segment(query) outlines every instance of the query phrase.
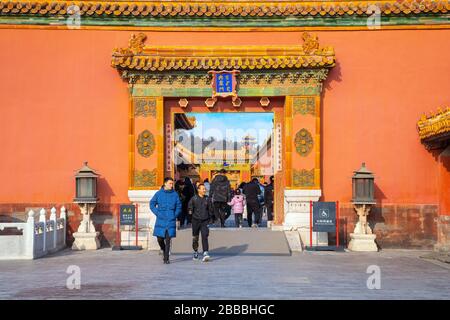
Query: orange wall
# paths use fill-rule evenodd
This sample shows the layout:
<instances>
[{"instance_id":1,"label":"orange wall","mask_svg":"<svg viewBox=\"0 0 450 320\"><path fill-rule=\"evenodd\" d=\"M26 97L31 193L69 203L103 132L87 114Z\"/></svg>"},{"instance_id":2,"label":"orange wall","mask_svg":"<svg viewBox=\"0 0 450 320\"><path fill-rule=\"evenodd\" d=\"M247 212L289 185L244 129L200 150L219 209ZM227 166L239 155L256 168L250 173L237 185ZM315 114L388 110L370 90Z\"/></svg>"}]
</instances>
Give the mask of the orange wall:
<instances>
[{"instance_id":1,"label":"orange wall","mask_svg":"<svg viewBox=\"0 0 450 320\"><path fill-rule=\"evenodd\" d=\"M71 202L74 192L73 173L85 160L102 175L99 192L103 202L127 202L128 174L128 108L127 87L110 64L112 48L126 46L131 32L127 31L0 29L0 61L2 73L0 80L0 145L1 155L0 178L0 203L16 203ZM376 175L377 195L386 203L438 203L438 166L435 158L420 144L415 125L422 112L449 104L450 81L450 30L399 31L337 31L317 32L321 44L334 46L338 63L325 85L322 110L323 192L326 200L348 201L351 196L351 171L357 169L363 160ZM197 45L294 44L301 42L301 32L233 32L227 33L211 32L197 33L147 32L147 43L159 45Z\"/></svg>"}]
</instances>

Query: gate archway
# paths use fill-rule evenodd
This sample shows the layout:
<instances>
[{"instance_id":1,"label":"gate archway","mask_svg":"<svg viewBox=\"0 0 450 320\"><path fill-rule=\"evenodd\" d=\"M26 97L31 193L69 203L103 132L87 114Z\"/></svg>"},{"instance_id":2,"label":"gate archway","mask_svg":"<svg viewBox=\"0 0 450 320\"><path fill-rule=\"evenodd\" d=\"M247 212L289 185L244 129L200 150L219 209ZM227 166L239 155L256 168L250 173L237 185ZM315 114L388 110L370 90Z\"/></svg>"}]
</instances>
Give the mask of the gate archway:
<instances>
[{"instance_id":1,"label":"gate archway","mask_svg":"<svg viewBox=\"0 0 450 320\"><path fill-rule=\"evenodd\" d=\"M286 229L308 229L309 200L317 201L321 195L321 139L320 118L322 83L327 77L330 68L335 67L335 56L333 47L320 47L317 37L304 32L302 44L291 46L154 46L145 44L146 36L142 33L132 36L127 47L115 49L112 55L112 65L128 84L130 101L129 161L129 196L131 201L140 203L141 211L149 213L148 200L161 185L164 176L171 173L172 149L166 140L171 138L173 128L164 121L166 104L175 99L205 99L205 108L212 110L223 108L238 112L245 112L245 100L283 98L283 110L275 115L275 138L279 140L275 152L275 175L279 190L276 195L277 210L275 224ZM230 98L218 99L218 103L212 107L208 101L213 95L212 76L208 71L237 70L237 95L243 104L237 106Z\"/></svg>"}]
</instances>

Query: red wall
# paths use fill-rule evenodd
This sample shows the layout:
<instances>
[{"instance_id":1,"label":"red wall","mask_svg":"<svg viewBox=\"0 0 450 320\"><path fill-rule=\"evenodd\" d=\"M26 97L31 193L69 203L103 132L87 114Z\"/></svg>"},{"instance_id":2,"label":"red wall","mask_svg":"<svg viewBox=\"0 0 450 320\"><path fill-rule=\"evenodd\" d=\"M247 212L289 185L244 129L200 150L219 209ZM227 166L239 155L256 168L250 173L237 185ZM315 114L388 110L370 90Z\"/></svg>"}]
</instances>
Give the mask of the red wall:
<instances>
[{"instance_id":1,"label":"red wall","mask_svg":"<svg viewBox=\"0 0 450 320\"><path fill-rule=\"evenodd\" d=\"M5 29L0 29L0 41L3 45L0 55L2 75L0 79L0 144L1 150L0 183L0 203L70 203L74 194L74 172L85 160L102 175L99 187L101 201L105 203L127 202L128 172L128 109L127 86L110 65L112 48L126 46L131 32L125 31ZM420 144L415 125L421 114L449 104L450 81L450 30L393 30L389 31L337 31L317 32L321 44L334 46L338 64L331 72L325 84L322 105L322 120L323 192L325 200L339 200L345 203L351 199L351 174L364 162L375 173L377 188L376 197L384 204L439 204L439 172L437 159ZM147 44L164 45L230 45L301 44L301 32L202 32L147 32Z\"/></svg>"}]
</instances>

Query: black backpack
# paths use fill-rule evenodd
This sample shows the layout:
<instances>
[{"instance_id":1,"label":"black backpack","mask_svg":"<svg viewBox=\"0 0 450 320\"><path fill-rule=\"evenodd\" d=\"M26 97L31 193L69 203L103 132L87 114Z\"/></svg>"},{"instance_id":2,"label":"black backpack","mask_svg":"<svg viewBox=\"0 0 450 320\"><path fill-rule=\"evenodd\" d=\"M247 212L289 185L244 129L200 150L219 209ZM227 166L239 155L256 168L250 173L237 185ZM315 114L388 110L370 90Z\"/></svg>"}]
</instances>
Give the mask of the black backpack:
<instances>
[{"instance_id":1,"label":"black backpack","mask_svg":"<svg viewBox=\"0 0 450 320\"><path fill-rule=\"evenodd\" d=\"M212 200L215 202L228 202L229 198L230 188L228 179L225 176L225 179L221 179L220 181L214 181L214 186Z\"/></svg>"}]
</instances>

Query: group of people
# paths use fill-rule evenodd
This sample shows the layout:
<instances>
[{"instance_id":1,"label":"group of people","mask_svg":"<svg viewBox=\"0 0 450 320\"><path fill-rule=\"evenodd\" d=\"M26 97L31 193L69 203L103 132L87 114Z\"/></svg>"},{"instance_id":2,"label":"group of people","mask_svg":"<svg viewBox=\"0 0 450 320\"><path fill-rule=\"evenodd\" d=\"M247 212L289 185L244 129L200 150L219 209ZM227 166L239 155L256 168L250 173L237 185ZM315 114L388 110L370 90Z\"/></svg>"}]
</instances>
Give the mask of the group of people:
<instances>
[{"instance_id":1,"label":"group of people","mask_svg":"<svg viewBox=\"0 0 450 320\"><path fill-rule=\"evenodd\" d=\"M174 180L169 177L164 179L164 184L150 201L150 208L157 217L153 235L157 237L162 252L164 263L169 263L170 241L176 234L177 226L184 226L185 222L192 227L193 240L192 244L194 261L200 259L198 251L200 234L202 239L203 256L202 261L210 261L208 237L210 224L220 221L221 227L225 227L225 221L232 213L234 214L236 227L242 228L245 213L249 227L258 227L261 222L263 206L267 211L267 219L269 224L273 219L273 189L274 179L270 177L270 184L262 186L256 177L247 183L241 183L234 191L223 169L219 174L215 176L210 184L207 178L203 183L199 182L193 184L187 176L184 181L177 181L174 187Z\"/></svg>"}]
</instances>

